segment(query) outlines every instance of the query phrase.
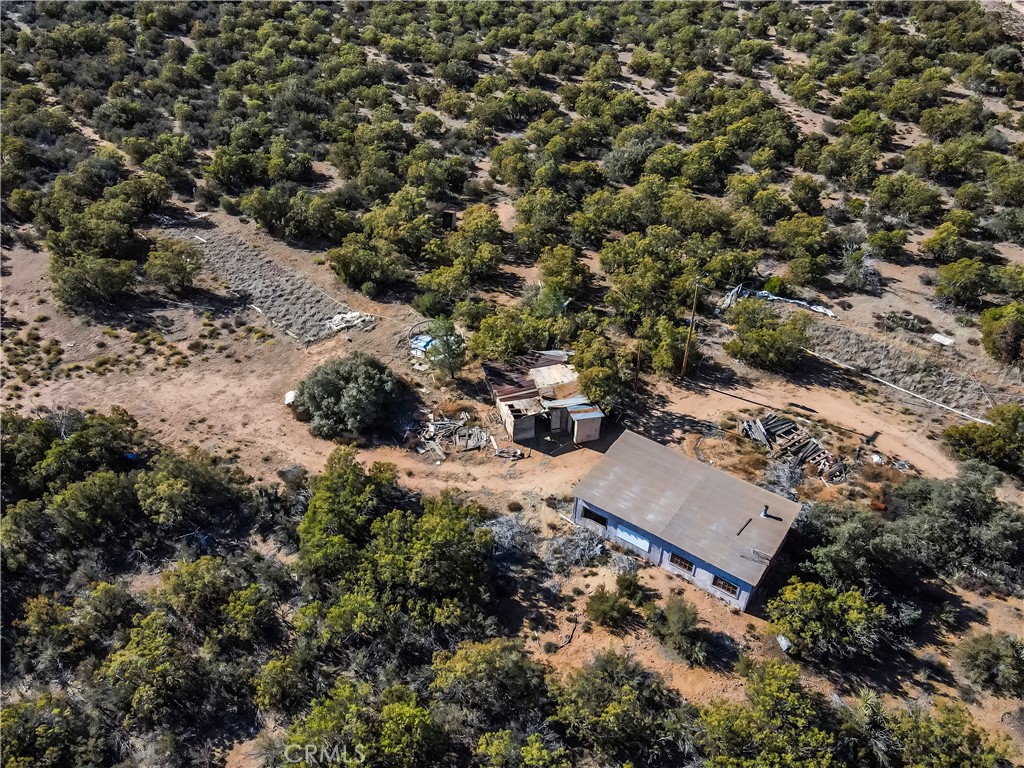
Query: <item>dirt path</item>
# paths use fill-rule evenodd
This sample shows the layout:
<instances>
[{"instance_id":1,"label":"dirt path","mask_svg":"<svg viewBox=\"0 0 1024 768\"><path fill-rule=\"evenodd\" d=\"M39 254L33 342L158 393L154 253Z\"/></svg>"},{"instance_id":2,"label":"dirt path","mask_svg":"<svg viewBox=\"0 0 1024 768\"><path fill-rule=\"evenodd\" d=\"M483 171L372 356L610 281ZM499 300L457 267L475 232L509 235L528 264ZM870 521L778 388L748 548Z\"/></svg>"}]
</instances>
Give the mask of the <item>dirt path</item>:
<instances>
[{"instance_id":1,"label":"dirt path","mask_svg":"<svg viewBox=\"0 0 1024 768\"><path fill-rule=\"evenodd\" d=\"M791 416L824 421L847 432L859 441L871 439L871 445L885 454L902 457L928 477L948 477L956 474L956 462L946 453L940 441L930 438L918 419L900 412L897 408L860 395L821 386L796 384L778 377L759 377L749 384L732 385L726 390L696 386L685 390L662 382L655 392L665 398L666 406L651 417L666 423L685 423L685 418L697 418L716 423L728 414L734 414L744 409L759 410L765 408L787 412ZM675 440L683 434L680 428L672 433Z\"/></svg>"}]
</instances>

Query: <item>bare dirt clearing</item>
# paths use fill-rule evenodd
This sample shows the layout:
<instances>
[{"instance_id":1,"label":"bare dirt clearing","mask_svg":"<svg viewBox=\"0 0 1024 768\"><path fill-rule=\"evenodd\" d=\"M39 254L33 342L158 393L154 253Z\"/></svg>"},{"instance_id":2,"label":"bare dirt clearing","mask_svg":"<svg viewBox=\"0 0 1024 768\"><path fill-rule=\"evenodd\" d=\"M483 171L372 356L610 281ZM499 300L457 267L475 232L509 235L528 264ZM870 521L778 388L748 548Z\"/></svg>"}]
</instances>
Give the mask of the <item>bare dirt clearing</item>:
<instances>
[{"instance_id":1,"label":"bare dirt clearing","mask_svg":"<svg viewBox=\"0 0 1024 768\"><path fill-rule=\"evenodd\" d=\"M168 228L161 234L179 237L199 245L210 268L227 281L233 291L243 296L250 307L265 315L271 325L301 343L315 342L334 335L341 329L330 324L332 317L353 311L349 306L324 292L303 276L294 273L259 251L217 227L200 227L197 222L180 228Z\"/></svg>"}]
</instances>

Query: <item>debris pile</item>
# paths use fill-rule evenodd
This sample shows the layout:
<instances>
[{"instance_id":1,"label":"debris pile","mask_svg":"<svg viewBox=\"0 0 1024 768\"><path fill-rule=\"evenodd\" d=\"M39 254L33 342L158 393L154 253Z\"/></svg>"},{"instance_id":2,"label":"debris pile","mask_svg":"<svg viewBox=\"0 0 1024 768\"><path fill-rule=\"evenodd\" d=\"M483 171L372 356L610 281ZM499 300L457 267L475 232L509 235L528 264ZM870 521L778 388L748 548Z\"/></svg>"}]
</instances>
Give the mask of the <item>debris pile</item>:
<instances>
[{"instance_id":1,"label":"debris pile","mask_svg":"<svg viewBox=\"0 0 1024 768\"><path fill-rule=\"evenodd\" d=\"M491 530L494 544L497 553L512 553L525 557L536 551L538 540L537 530L522 518L521 514L500 515L486 526Z\"/></svg>"},{"instance_id":2,"label":"debris pile","mask_svg":"<svg viewBox=\"0 0 1024 768\"><path fill-rule=\"evenodd\" d=\"M768 447L773 458L790 457L799 465L810 463L817 467L819 476L827 482L838 483L844 482L848 479L849 469L846 463L836 457L807 433L805 429L788 419L771 412L762 418L743 421L740 428L744 435Z\"/></svg>"},{"instance_id":3,"label":"debris pile","mask_svg":"<svg viewBox=\"0 0 1024 768\"><path fill-rule=\"evenodd\" d=\"M549 541L544 558L549 567L557 573L566 573L572 568L584 566L604 553L605 549L604 544L600 536L586 528L575 527L567 535L557 536Z\"/></svg>"},{"instance_id":4,"label":"debris pile","mask_svg":"<svg viewBox=\"0 0 1024 768\"><path fill-rule=\"evenodd\" d=\"M910 463L895 456L888 456L877 451L872 451L867 458L871 463L877 466L891 466L903 473L909 473L913 471L913 467ZM860 450L858 447L858 458L860 458Z\"/></svg>"},{"instance_id":5,"label":"debris pile","mask_svg":"<svg viewBox=\"0 0 1024 768\"><path fill-rule=\"evenodd\" d=\"M347 312L336 314L325 322L331 331L336 332L353 328L366 331L372 330L376 324L376 316L353 310Z\"/></svg>"},{"instance_id":6,"label":"debris pile","mask_svg":"<svg viewBox=\"0 0 1024 768\"><path fill-rule=\"evenodd\" d=\"M516 460L524 457L523 452L517 449L499 448L490 431L482 426L469 426L470 417L467 412L463 412L456 418L437 417L432 413L419 431L416 451L421 454L432 452L442 460L447 458L448 453L476 450L490 446L497 457Z\"/></svg>"},{"instance_id":7,"label":"debris pile","mask_svg":"<svg viewBox=\"0 0 1024 768\"><path fill-rule=\"evenodd\" d=\"M816 313L825 315L832 319L839 319L833 311L821 305L813 305L803 300L781 296L765 291L753 291L740 284L728 291L719 306L719 313L724 312L744 297L752 297L771 302L781 302L801 307Z\"/></svg>"}]
</instances>

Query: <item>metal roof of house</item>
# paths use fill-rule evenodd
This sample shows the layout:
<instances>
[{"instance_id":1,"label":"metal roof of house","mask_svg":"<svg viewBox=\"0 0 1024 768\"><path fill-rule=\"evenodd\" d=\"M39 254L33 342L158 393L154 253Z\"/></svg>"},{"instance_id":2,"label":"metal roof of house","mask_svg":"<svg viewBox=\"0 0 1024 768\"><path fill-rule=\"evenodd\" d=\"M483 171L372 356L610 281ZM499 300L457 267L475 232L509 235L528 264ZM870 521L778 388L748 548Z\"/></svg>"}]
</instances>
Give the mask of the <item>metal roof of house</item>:
<instances>
[{"instance_id":1,"label":"metal roof of house","mask_svg":"<svg viewBox=\"0 0 1024 768\"><path fill-rule=\"evenodd\" d=\"M574 489L575 496L653 535L694 555L751 585L756 586L785 538L800 509L798 504L627 430L616 441L601 460ZM767 505L769 518L760 516Z\"/></svg>"}]
</instances>

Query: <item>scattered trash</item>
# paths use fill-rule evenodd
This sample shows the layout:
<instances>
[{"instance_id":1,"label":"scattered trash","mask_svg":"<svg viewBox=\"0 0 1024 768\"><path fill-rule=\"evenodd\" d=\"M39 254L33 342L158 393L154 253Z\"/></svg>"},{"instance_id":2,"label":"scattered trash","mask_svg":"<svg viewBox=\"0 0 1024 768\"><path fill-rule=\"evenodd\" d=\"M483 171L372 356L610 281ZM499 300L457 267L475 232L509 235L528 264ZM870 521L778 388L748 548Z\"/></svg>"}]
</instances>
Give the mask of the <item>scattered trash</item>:
<instances>
[{"instance_id":1,"label":"scattered trash","mask_svg":"<svg viewBox=\"0 0 1024 768\"><path fill-rule=\"evenodd\" d=\"M776 637L779 646L787 655L792 647L792 644L787 637L781 634Z\"/></svg>"},{"instance_id":2,"label":"scattered trash","mask_svg":"<svg viewBox=\"0 0 1024 768\"><path fill-rule=\"evenodd\" d=\"M719 312L725 311L736 303L739 299L752 296L767 301L787 303L807 309L816 313L825 315L833 319L838 319L837 315L829 309L820 305L814 305L802 300L779 296L766 291L755 291L746 288L741 284L731 289L725 296L719 307Z\"/></svg>"},{"instance_id":3,"label":"scattered trash","mask_svg":"<svg viewBox=\"0 0 1024 768\"><path fill-rule=\"evenodd\" d=\"M826 482L839 483L848 480L849 468L843 461L832 454L808 434L805 429L789 419L780 416L770 411L765 417L742 422L741 430L744 435L768 447L773 457L790 456L799 464L812 463L818 468L818 473Z\"/></svg>"},{"instance_id":4,"label":"scattered trash","mask_svg":"<svg viewBox=\"0 0 1024 768\"><path fill-rule=\"evenodd\" d=\"M284 400L284 404L289 407L293 405L297 396L297 391L293 390L285 393Z\"/></svg>"},{"instance_id":5,"label":"scattered trash","mask_svg":"<svg viewBox=\"0 0 1024 768\"><path fill-rule=\"evenodd\" d=\"M427 350L435 341L433 337L427 334L420 334L410 338L410 351L413 356L417 358L424 358Z\"/></svg>"},{"instance_id":6,"label":"scattered trash","mask_svg":"<svg viewBox=\"0 0 1024 768\"><path fill-rule=\"evenodd\" d=\"M519 460L524 458L525 454L519 449L507 448L496 448L494 452L495 457L513 460Z\"/></svg>"},{"instance_id":7,"label":"scattered trash","mask_svg":"<svg viewBox=\"0 0 1024 768\"><path fill-rule=\"evenodd\" d=\"M337 314L326 321L326 324L331 331L336 332L343 330L352 328L370 331L375 327L377 318L373 315L353 310L348 312Z\"/></svg>"},{"instance_id":8,"label":"scattered trash","mask_svg":"<svg viewBox=\"0 0 1024 768\"><path fill-rule=\"evenodd\" d=\"M909 473L913 471L912 465L907 461L894 457L890 457L876 451L872 451L869 455L870 462L877 466L891 466L903 473ZM858 454L857 458L860 459L860 449L858 449Z\"/></svg>"},{"instance_id":9,"label":"scattered trash","mask_svg":"<svg viewBox=\"0 0 1024 768\"><path fill-rule=\"evenodd\" d=\"M946 346L952 346L956 340L954 338L944 335L940 333L935 333L929 338L934 342L941 345Z\"/></svg>"}]
</instances>

